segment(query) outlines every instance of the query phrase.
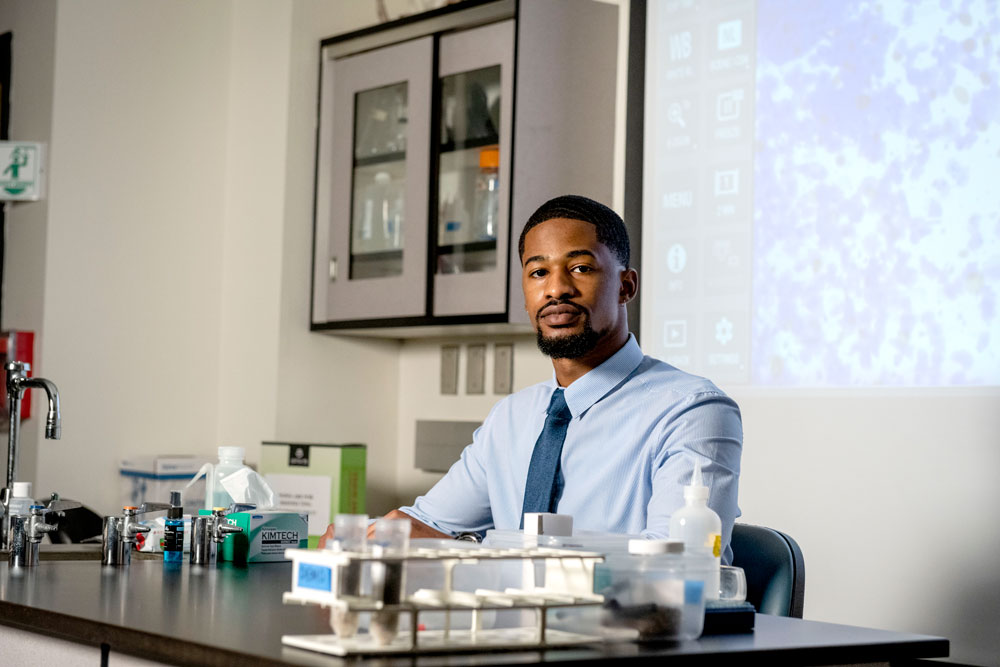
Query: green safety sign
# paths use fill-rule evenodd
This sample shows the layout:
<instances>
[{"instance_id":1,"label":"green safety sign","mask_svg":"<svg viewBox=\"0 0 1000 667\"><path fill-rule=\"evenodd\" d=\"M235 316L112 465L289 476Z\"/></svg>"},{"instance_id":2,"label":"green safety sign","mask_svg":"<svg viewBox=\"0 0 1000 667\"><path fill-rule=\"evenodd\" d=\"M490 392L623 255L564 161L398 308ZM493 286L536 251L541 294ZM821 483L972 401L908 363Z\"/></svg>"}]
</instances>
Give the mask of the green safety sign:
<instances>
[{"instance_id":1,"label":"green safety sign","mask_svg":"<svg viewBox=\"0 0 1000 667\"><path fill-rule=\"evenodd\" d=\"M32 201L40 199L43 193L43 178L44 174L43 161L44 145L39 143L4 141L0 141L0 200L17 201Z\"/></svg>"}]
</instances>

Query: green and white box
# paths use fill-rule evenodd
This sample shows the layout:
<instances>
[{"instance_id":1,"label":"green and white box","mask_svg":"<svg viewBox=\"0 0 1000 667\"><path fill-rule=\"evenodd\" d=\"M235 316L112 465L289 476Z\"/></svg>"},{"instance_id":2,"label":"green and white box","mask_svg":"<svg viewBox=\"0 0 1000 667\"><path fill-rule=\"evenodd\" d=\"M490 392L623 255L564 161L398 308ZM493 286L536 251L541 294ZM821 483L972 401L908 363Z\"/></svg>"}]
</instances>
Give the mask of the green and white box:
<instances>
[{"instance_id":1,"label":"green and white box","mask_svg":"<svg viewBox=\"0 0 1000 667\"><path fill-rule=\"evenodd\" d=\"M292 513L273 510L251 510L243 512L236 512L226 515L227 523L242 528L242 533L228 535L219 548L218 559L222 561L229 561L241 564L250 563L284 561L286 548L306 548L308 541L308 522L307 515L303 513ZM209 510L201 509L199 515L212 514Z\"/></svg>"},{"instance_id":2,"label":"green and white box","mask_svg":"<svg viewBox=\"0 0 1000 667\"><path fill-rule=\"evenodd\" d=\"M366 468L366 446L362 444L316 444L277 442L262 442L260 471L275 493L276 509L287 512L308 514L309 534L309 547L315 547L336 513L365 514Z\"/></svg>"}]
</instances>

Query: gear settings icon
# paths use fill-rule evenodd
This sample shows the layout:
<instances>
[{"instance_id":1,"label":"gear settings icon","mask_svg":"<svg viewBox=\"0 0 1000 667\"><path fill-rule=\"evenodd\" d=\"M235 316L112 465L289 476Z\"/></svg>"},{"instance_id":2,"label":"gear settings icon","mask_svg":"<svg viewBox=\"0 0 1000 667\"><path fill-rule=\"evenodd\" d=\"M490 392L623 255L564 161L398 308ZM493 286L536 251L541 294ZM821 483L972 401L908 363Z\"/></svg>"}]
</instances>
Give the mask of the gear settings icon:
<instances>
[{"instance_id":1,"label":"gear settings icon","mask_svg":"<svg viewBox=\"0 0 1000 667\"><path fill-rule=\"evenodd\" d=\"M734 327L732 322L726 317L722 317L715 325L715 338L723 346L727 345L733 338L733 331Z\"/></svg>"}]
</instances>

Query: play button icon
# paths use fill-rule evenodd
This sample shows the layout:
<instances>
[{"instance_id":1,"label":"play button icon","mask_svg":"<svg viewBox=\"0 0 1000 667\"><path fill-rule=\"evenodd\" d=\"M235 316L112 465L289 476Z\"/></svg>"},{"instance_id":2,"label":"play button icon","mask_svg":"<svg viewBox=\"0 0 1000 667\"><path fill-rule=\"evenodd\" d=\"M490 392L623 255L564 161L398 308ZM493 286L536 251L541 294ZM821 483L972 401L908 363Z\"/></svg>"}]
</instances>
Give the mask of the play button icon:
<instances>
[{"instance_id":1,"label":"play button icon","mask_svg":"<svg viewBox=\"0 0 1000 667\"><path fill-rule=\"evenodd\" d=\"M687 320L669 320L664 322L664 331L663 344L665 348L674 348L685 347L687 344Z\"/></svg>"}]
</instances>

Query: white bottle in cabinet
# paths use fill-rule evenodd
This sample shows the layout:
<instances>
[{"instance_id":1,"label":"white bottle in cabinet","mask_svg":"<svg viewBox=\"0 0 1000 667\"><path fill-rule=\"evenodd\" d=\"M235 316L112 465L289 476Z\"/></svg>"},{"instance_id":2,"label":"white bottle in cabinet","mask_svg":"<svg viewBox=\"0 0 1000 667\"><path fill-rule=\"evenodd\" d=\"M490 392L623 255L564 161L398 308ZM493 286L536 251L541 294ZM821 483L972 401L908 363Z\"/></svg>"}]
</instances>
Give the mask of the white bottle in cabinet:
<instances>
[{"instance_id":1,"label":"white bottle in cabinet","mask_svg":"<svg viewBox=\"0 0 1000 667\"><path fill-rule=\"evenodd\" d=\"M470 218L463 201L460 197L454 197L442 202L438 235L438 245L446 246L464 243L469 240Z\"/></svg>"},{"instance_id":2,"label":"white bottle in cabinet","mask_svg":"<svg viewBox=\"0 0 1000 667\"><path fill-rule=\"evenodd\" d=\"M475 188L474 208L475 214L474 220L475 226L474 240L480 241L487 240L495 240L499 223L500 184L499 179L499 150L495 148L483 148L479 154L479 163L480 169Z\"/></svg>"},{"instance_id":3,"label":"white bottle in cabinet","mask_svg":"<svg viewBox=\"0 0 1000 667\"><path fill-rule=\"evenodd\" d=\"M373 183L364 190L364 197L360 207L360 219L355 228L353 253L385 252L401 248L401 233L403 217L403 191L399 184L394 183L391 174L385 171L380 171L375 174Z\"/></svg>"}]
</instances>

